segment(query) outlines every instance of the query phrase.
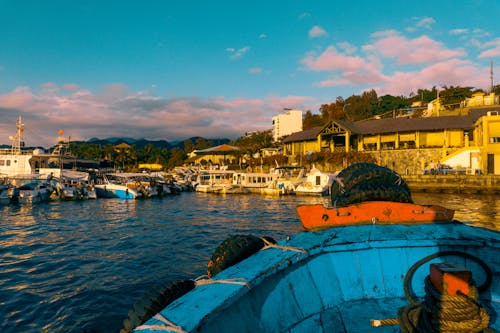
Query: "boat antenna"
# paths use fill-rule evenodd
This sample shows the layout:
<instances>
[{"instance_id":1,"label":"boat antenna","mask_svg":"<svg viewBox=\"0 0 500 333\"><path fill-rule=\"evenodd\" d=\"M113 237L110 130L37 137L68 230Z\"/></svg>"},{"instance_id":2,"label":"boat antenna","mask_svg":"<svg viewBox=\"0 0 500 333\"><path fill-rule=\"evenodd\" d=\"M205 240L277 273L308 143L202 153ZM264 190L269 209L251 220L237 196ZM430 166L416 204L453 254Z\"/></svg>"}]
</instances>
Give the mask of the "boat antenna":
<instances>
[{"instance_id":1,"label":"boat antenna","mask_svg":"<svg viewBox=\"0 0 500 333\"><path fill-rule=\"evenodd\" d=\"M14 136L9 136L9 138L12 142L11 151L12 149L12 154L20 154L21 150L22 142L22 134L24 131L24 124L22 123L21 116L19 116L16 125L16 135Z\"/></svg>"},{"instance_id":2,"label":"boat antenna","mask_svg":"<svg viewBox=\"0 0 500 333\"><path fill-rule=\"evenodd\" d=\"M493 91L494 86L493 85L493 59L490 59L490 74L491 88L490 93L494 92Z\"/></svg>"}]
</instances>

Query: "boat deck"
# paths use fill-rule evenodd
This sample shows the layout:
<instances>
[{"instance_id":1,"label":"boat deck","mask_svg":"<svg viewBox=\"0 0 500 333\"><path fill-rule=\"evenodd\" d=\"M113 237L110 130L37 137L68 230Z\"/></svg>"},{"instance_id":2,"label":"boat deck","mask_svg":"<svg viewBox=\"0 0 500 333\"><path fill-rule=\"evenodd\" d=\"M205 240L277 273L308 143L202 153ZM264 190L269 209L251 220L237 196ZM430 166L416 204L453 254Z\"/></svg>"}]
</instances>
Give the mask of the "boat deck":
<instances>
[{"instance_id":1,"label":"boat deck","mask_svg":"<svg viewBox=\"0 0 500 333\"><path fill-rule=\"evenodd\" d=\"M289 332L311 332L321 330L324 332L341 333L349 332L370 333L385 333L400 332L399 326L386 326L374 327L370 324L372 319L380 320L382 319L397 318L398 309L408 304L405 298L393 298L391 299L375 299L359 301L346 302L336 307L310 317L303 321Z\"/></svg>"}]
</instances>

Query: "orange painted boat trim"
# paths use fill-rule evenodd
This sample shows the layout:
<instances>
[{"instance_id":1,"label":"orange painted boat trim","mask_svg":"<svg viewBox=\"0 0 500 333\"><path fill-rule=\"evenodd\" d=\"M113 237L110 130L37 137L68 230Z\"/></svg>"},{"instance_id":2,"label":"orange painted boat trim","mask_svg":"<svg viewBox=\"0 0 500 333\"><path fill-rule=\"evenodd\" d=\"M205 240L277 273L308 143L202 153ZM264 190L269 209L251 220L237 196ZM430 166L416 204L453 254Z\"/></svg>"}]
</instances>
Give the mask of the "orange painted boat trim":
<instances>
[{"instance_id":1,"label":"orange painted boat trim","mask_svg":"<svg viewBox=\"0 0 500 333\"><path fill-rule=\"evenodd\" d=\"M357 224L388 224L423 223L446 222L452 221L454 215L454 211L437 205L422 205L407 203L379 201L369 201L344 207L333 208L328 208L320 204L312 205L305 205L297 206L296 209L303 226L307 229L314 229Z\"/></svg>"}]
</instances>

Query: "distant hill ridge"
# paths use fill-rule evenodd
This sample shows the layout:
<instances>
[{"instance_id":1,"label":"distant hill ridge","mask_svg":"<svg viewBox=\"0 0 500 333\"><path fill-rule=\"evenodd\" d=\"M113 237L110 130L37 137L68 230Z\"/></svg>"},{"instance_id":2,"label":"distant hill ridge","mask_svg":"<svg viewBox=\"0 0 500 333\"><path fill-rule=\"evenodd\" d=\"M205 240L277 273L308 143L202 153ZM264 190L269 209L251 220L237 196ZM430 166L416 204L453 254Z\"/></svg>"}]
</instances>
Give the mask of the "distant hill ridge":
<instances>
[{"instance_id":1,"label":"distant hill ridge","mask_svg":"<svg viewBox=\"0 0 500 333\"><path fill-rule=\"evenodd\" d=\"M184 150L185 146L185 142L188 140L194 145L196 145L196 142L200 139L213 143L213 146L216 146L229 143L232 141L226 138L222 138L208 139L200 137L192 137L185 140L179 141L175 141L169 142L165 140L149 140L142 138L140 139L113 137L111 138L102 139L96 138L91 138L85 141L72 141L71 143L78 145L81 144L95 144L104 146L109 144L113 145L117 145L124 142L130 145L133 145L140 149L149 144L151 144L156 148L164 148L168 149L177 148ZM0 149L9 149L12 147L10 145L0 144ZM39 146L40 147L23 147L23 149L27 149L44 148Z\"/></svg>"},{"instance_id":2,"label":"distant hill ridge","mask_svg":"<svg viewBox=\"0 0 500 333\"><path fill-rule=\"evenodd\" d=\"M126 143L130 145L135 145L138 149L142 148L147 145L150 144L157 148L164 148L168 149L177 148L184 150L186 141L190 141L194 146L199 139L207 141L212 142L214 146L226 144L232 141L226 138L222 138L208 139L200 137L193 137L180 141L175 141L169 142L165 140L148 140L143 138L139 139L130 138L122 137L114 137L110 138L102 139L96 138L92 138L85 141L75 141L71 143L78 144L89 143L93 144L104 145L112 144L113 145L117 145L121 143Z\"/></svg>"}]
</instances>

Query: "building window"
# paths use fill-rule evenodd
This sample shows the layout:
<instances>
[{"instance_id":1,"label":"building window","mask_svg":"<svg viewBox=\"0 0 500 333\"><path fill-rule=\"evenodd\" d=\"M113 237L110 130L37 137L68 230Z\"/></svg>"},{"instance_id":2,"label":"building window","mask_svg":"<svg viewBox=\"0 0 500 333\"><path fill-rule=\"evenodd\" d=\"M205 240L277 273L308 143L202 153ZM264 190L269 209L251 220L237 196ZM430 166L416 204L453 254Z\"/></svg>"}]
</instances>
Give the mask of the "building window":
<instances>
[{"instance_id":1,"label":"building window","mask_svg":"<svg viewBox=\"0 0 500 333\"><path fill-rule=\"evenodd\" d=\"M416 147L415 141L401 141L400 144L400 149L415 149Z\"/></svg>"},{"instance_id":2,"label":"building window","mask_svg":"<svg viewBox=\"0 0 500 333\"><path fill-rule=\"evenodd\" d=\"M394 150L395 148L395 142L385 142L381 144L381 149L384 150Z\"/></svg>"},{"instance_id":3,"label":"building window","mask_svg":"<svg viewBox=\"0 0 500 333\"><path fill-rule=\"evenodd\" d=\"M367 143L369 144L364 144L364 150L370 151L374 151L377 150L377 144L375 143Z\"/></svg>"}]
</instances>

